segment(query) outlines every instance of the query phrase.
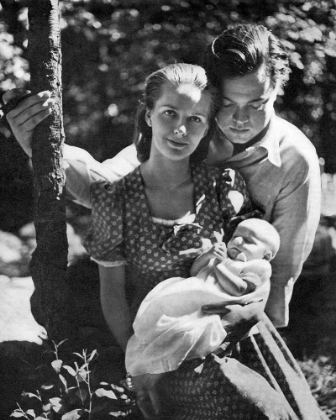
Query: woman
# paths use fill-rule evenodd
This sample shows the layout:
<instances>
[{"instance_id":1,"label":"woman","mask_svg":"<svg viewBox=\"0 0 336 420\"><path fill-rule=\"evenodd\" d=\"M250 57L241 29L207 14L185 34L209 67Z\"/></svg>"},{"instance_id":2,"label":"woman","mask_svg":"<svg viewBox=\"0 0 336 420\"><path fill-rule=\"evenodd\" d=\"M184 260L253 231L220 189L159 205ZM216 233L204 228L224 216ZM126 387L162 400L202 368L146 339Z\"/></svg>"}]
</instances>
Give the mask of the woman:
<instances>
[{"instance_id":1,"label":"woman","mask_svg":"<svg viewBox=\"0 0 336 420\"><path fill-rule=\"evenodd\" d=\"M156 284L172 276L187 277L195 255L192 251L201 247L202 239L216 240L215 232L224 230L226 240L242 218L251 216L251 207L242 178L232 170L211 171L199 161L205 156L216 108L216 94L208 85L204 70L197 66L176 64L157 71L147 79L144 103L139 110L136 143L141 166L115 184L100 182L94 184L91 189L93 227L86 244L91 255L99 264L102 306L107 323L123 350L132 333L132 320L141 301ZM258 353L256 345L252 350L254 364L248 367L235 358L211 355L205 359L196 359L183 363L177 371L170 373L164 384L160 384L159 395L144 378L135 384L139 405L146 418L150 418L161 408L160 419L167 410L170 419L280 419L319 419L320 415L303 377L286 347L270 337L271 349L264 347L266 360ZM231 306L232 323L236 325L226 339L233 345L256 322L264 304L254 303L245 307ZM263 336L279 336L266 321L259 324ZM281 366L274 370L278 377L274 378L268 366L279 360ZM306 412L296 406L298 397L305 400ZM293 386L300 391L299 397L288 390ZM246 345L254 345L256 340L251 336Z\"/></svg>"}]
</instances>

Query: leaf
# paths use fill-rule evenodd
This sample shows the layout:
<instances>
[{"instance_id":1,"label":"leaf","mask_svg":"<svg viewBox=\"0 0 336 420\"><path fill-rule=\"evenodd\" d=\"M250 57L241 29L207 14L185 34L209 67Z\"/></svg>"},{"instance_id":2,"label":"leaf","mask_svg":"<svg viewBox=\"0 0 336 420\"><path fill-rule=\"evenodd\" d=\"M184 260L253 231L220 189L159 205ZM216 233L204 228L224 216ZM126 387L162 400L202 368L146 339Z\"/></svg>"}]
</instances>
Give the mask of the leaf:
<instances>
[{"instance_id":1,"label":"leaf","mask_svg":"<svg viewBox=\"0 0 336 420\"><path fill-rule=\"evenodd\" d=\"M72 354L76 355L82 359L84 359L83 355L79 354L81 353L75 352Z\"/></svg>"},{"instance_id":2,"label":"leaf","mask_svg":"<svg viewBox=\"0 0 336 420\"><path fill-rule=\"evenodd\" d=\"M59 374L59 378L62 383L63 384L66 391L68 390L67 385L67 381L63 375Z\"/></svg>"},{"instance_id":3,"label":"leaf","mask_svg":"<svg viewBox=\"0 0 336 420\"><path fill-rule=\"evenodd\" d=\"M114 384L110 384L111 388L115 390L120 393L124 393L125 389L124 391L124 388L121 387Z\"/></svg>"},{"instance_id":4,"label":"leaf","mask_svg":"<svg viewBox=\"0 0 336 420\"><path fill-rule=\"evenodd\" d=\"M58 397L53 397L55 398L50 398L49 401L51 404L53 411L54 411L61 414L62 411L64 411L63 405L63 401L62 399Z\"/></svg>"},{"instance_id":5,"label":"leaf","mask_svg":"<svg viewBox=\"0 0 336 420\"><path fill-rule=\"evenodd\" d=\"M125 413L121 412L122 411L119 411L115 412L109 412L108 414L115 417L119 417L120 416L125 417Z\"/></svg>"},{"instance_id":6,"label":"leaf","mask_svg":"<svg viewBox=\"0 0 336 420\"><path fill-rule=\"evenodd\" d=\"M51 385L42 385L41 388L43 390L49 390L53 388L54 386L54 384L49 384Z\"/></svg>"},{"instance_id":7,"label":"leaf","mask_svg":"<svg viewBox=\"0 0 336 420\"><path fill-rule=\"evenodd\" d=\"M52 404L48 403L44 405L43 406L43 412L47 412L50 411L51 407L51 405Z\"/></svg>"},{"instance_id":8,"label":"leaf","mask_svg":"<svg viewBox=\"0 0 336 420\"><path fill-rule=\"evenodd\" d=\"M22 395L24 397L35 398L39 399L41 398L37 395L33 393L27 392L23 392Z\"/></svg>"},{"instance_id":9,"label":"leaf","mask_svg":"<svg viewBox=\"0 0 336 420\"><path fill-rule=\"evenodd\" d=\"M10 415L10 417L19 418L24 417L24 413L22 411L16 410Z\"/></svg>"},{"instance_id":10,"label":"leaf","mask_svg":"<svg viewBox=\"0 0 336 420\"><path fill-rule=\"evenodd\" d=\"M65 339L63 340L57 344L53 341L55 347L57 348L61 346L64 342L68 341L68 339Z\"/></svg>"},{"instance_id":11,"label":"leaf","mask_svg":"<svg viewBox=\"0 0 336 420\"><path fill-rule=\"evenodd\" d=\"M56 373L59 373L63 363L64 362L60 359L56 359L58 360L55 360L51 362L51 366L52 366Z\"/></svg>"},{"instance_id":12,"label":"leaf","mask_svg":"<svg viewBox=\"0 0 336 420\"><path fill-rule=\"evenodd\" d=\"M93 350L90 355L88 361L89 362L91 362L95 356L95 355L99 355L98 354L97 350Z\"/></svg>"},{"instance_id":13,"label":"leaf","mask_svg":"<svg viewBox=\"0 0 336 420\"><path fill-rule=\"evenodd\" d=\"M88 377L90 373L90 371L88 371L80 369L78 372L77 376L77 380L80 382L82 382L86 380L87 380Z\"/></svg>"},{"instance_id":14,"label":"leaf","mask_svg":"<svg viewBox=\"0 0 336 420\"><path fill-rule=\"evenodd\" d=\"M69 374L74 377L76 376L76 372L71 366L65 365L64 364L63 368L68 371Z\"/></svg>"},{"instance_id":15,"label":"leaf","mask_svg":"<svg viewBox=\"0 0 336 420\"><path fill-rule=\"evenodd\" d=\"M75 395L79 398L83 399L83 401L85 401L89 395L89 394L88 390L84 389L77 389L75 393Z\"/></svg>"},{"instance_id":16,"label":"leaf","mask_svg":"<svg viewBox=\"0 0 336 420\"><path fill-rule=\"evenodd\" d=\"M29 409L26 411L26 415L27 414L33 417L34 419L35 417L35 411L33 409Z\"/></svg>"},{"instance_id":17,"label":"leaf","mask_svg":"<svg viewBox=\"0 0 336 420\"><path fill-rule=\"evenodd\" d=\"M115 394L112 390L105 390L104 388L100 388L96 390L95 393L97 397L106 397L112 399L117 399L117 398Z\"/></svg>"},{"instance_id":18,"label":"leaf","mask_svg":"<svg viewBox=\"0 0 336 420\"><path fill-rule=\"evenodd\" d=\"M84 411L80 409L76 409L63 415L61 419L64 420L78 420L83 412Z\"/></svg>"}]
</instances>

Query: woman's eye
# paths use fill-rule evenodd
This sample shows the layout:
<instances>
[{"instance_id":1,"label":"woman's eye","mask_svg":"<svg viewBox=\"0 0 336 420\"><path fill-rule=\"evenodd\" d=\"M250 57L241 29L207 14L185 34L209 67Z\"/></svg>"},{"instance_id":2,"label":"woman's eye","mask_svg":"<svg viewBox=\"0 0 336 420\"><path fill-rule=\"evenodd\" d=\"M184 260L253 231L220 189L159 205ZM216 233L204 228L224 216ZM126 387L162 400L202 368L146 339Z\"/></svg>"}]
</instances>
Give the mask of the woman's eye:
<instances>
[{"instance_id":1,"label":"woman's eye","mask_svg":"<svg viewBox=\"0 0 336 420\"><path fill-rule=\"evenodd\" d=\"M173 110L166 110L164 111L165 115L170 116L175 116L176 112Z\"/></svg>"},{"instance_id":2,"label":"woman's eye","mask_svg":"<svg viewBox=\"0 0 336 420\"><path fill-rule=\"evenodd\" d=\"M229 108L233 106L233 104L229 102L223 102L222 105L223 108Z\"/></svg>"},{"instance_id":3,"label":"woman's eye","mask_svg":"<svg viewBox=\"0 0 336 420\"><path fill-rule=\"evenodd\" d=\"M194 117L191 117L191 121L199 123L202 122L201 118L196 116L192 116Z\"/></svg>"}]
</instances>

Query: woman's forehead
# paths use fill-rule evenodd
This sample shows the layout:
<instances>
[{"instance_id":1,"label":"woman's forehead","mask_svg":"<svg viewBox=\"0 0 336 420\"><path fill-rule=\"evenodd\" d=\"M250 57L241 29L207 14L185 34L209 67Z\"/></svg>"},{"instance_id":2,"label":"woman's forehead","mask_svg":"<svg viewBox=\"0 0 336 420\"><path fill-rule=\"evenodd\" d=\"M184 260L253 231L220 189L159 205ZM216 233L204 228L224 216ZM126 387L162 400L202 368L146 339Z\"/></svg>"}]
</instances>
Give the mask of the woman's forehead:
<instances>
[{"instance_id":1,"label":"woman's forehead","mask_svg":"<svg viewBox=\"0 0 336 420\"><path fill-rule=\"evenodd\" d=\"M166 83L163 87L161 94L157 101L157 106L170 106L188 108L192 108L202 113L208 114L211 103L211 99L210 94L206 91L202 90L198 87L191 83L182 83L178 85L174 85L170 83Z\"/></svg>"}]
</instances>

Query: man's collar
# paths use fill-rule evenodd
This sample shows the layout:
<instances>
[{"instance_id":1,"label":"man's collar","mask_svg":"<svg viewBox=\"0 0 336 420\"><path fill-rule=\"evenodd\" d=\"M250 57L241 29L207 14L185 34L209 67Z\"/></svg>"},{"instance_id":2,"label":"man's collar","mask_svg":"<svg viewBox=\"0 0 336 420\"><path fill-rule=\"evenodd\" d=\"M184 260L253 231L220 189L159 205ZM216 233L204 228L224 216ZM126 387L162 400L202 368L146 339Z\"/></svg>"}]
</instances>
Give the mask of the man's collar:
<instances>
[{"instance_id":1,"label":"man's collar","mask_svg":"<svg viewBox=\"0 0 336 420\"><path fill-rule=\"evenodd\" d=\"M252 146L246 149L247 154L252 149L263 148L267 151L267 155L269 162L275 166L280 167L281 165L280 147L280 143L281 129L277 127L278 123L277 122L277 118L274 112L270 120L269 128L262 139L261 139L256 143ZM241 152L241 153L230 157L228 161L238 161L240 160L239 156L245 152Z\"/></svg>"},{"instance_id":2,"label":"man's collar","mask_svg":"<svg viewBox=\"0 0 336 420\"><path fill-rule=\"evenodd\" d=\"M270 121L270 126L264 137L254 147L262 147L266 149L268 153L268 158L271 163L279 168L281 166L280 145L280 137L281 135L280 130L280 126L277 130L277 118L274 112Z\"/></svg>"}]
</instances>

